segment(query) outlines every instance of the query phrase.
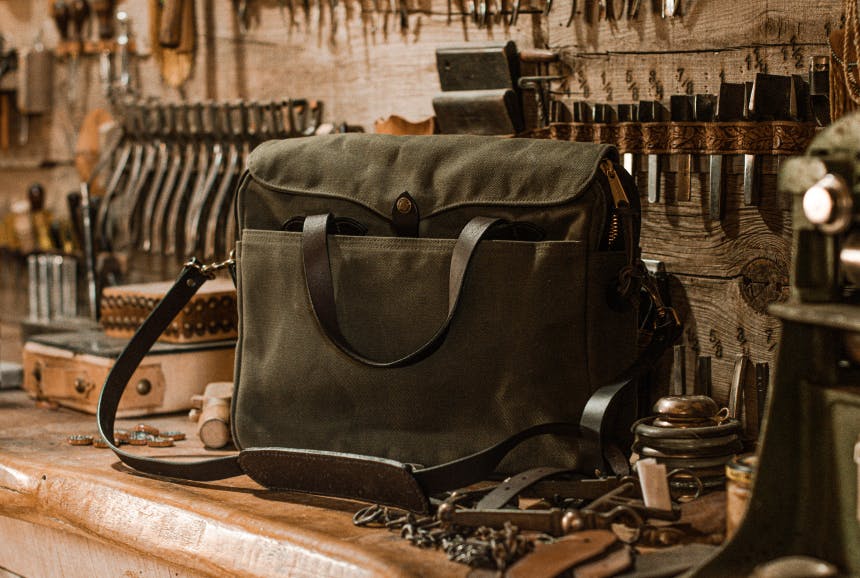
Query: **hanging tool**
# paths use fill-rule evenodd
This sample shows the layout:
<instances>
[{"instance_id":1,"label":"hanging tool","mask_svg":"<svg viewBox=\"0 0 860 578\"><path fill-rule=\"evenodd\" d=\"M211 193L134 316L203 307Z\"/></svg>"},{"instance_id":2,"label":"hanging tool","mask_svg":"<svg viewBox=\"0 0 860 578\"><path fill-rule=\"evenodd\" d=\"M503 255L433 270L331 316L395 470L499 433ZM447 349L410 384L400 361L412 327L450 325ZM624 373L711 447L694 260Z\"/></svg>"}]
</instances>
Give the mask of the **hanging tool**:
<instances>
[{"instance_id":1,"label":"hanging tool","mask_svg":"<svg viewBox=\"0 0 860 578\"><path fill-rule=\"evenodd\" d=\"M696 94L693 98L693 118L695 122L706 123L710 123L714 121L716 112L717 100L716 95L706 94ZM692 172L694 166L697 173L702 173L699 169L700 164L699 161L701 157L698 155L694 156L690 155L690 169ZM693 163L694 159L697 162Z\"/></svg>"},{"instance_id":2,"label":"hanging tool","mask_svg":"<svg viewBox=\"0 0 860 578\"><path fill-rule=\"evenodd\" d=\"M172 0L161 13L160 26L155 30L151 29L151 33L158 33L158 49L153 51L159 61L161 75L167 85L176 89L180 89L191 75L196 47L195 1L191 0ZM172 44L176 42L175 47L169 47L161 43L163 39Z\"/></svg>"},{"instance_id":3,"label":"hanging tool","mask_svg":"<svg viewBox=\"0 0 860 578\"><path fill-rule=\"evenodd\" d=\"M185 246L187 254L195 254L199 251L204 249L205 226L212 203L212 197L215 190L216 181L222 173L224 158L224 152L223 136L220 131L216 105L212 102L205 104L203 134L211 150L211 159L201 186L195 190L191 199L185 226ZM262 124L261 114L263 109L256 103L257 120ZM257 129L261 130L260 124Z\"/></svg>"},{"instance_id":4,"label":"hanging tool","mask_svg":"<svg viewBox=\"0 0 860 578\"><path fill-rule=\"evenodd\" d=\"M660 154L649 153L647 156L647 198L650 203L654 203L659 202L660 192ZM638 109L638 115L640 123L664 122L667 115L667 111L659 101L640 101Z\"/></svg>"},{"instance_id":5,"label":"hanging tool","mask_svg":"<svg viewBox=\"0 0 860 578\"><path fill-rule=\"evenodd\" d=\"M128 15L124 10L120 10L117 14L116 18L118 25L119 33L117 37L117 54L119 61L119 70L116 90L121 95L126 95L132 92L131 87L130 46L131 39L130 35L131 21Z\"/></svg>"},{"instance_id":6,"label":"hanging tool","mask_svg":"<svg viewBox=\"0 0 860 578\"><path fill-rule=\"evenodd\" d=\"M236 9L238 24L240 33L244 35L248 32L248 8L249 0L236 0Z\"/></svg>"},{"instance_id":7,"label":"hanging tool","mask_svg":"<svg viewBox=\"0 0 860 578\"><path fill-rule=\"evenodd\" d=\"M231 192L241 172L242 145L241 140L242 135L234 126L232 114L233 105L225 104L219 110L219 131L226 140L228 149L226 165L220 182L214 196L206 229L205 249L204 253L208 258L223 255L225 246L223 232L230 217L229 212L231 201ZM271 114L274 120L273 124L277 127L276 138L285 138L293 133L284 129L283 108L285 104L282 100L272 104Z\"/></svg>"},{"instance_id":8,"label":"hanging tool","mask_svg":"<svg viewBox=\"0 0 860 578\"><path fill-rule=\"evenodd\" d=\"M183 256L184 240L184 222L189 202L194 190L200 185L202 179L201 172L208 164L208 148L201 143L198 137L200 133L202 121L201 112L197 105L188 103L180 105L181 115L186 129L185 134L187 138L184 161L184 167L176 187L173 192L173 196L165 227L165 239L164 254Z\"/></svg>"},{"instance_id":9,"label":"hanging tool","mask_svg":"<svg viewBox=\"0 0 860 578\"><path fill-rule=\"evenodd\" d=\"M84 29L90 17L90 6L87 0L73 0L69 5L69 17L72 27L72 36L70 44L69 81L68 90L69 106L77 109L78 101L78 64L80 55L83 50L83 43L85 38Z\"/></svg>"},{"instance_id":10,"label":"hanging tool","mask_svg":"<svg viewBox=\"0 0 860 578\"><path fill-rule=\"evenodd\" d=\"M575 17L578 13L578 0L572 0L570 14L568 19L566 23L566 27L571 27Z\"/></svg>"},{"instance_id":11,"label":"hanging tool","mask_svg":"<svg viewBox=\"0 0 860 578\"><path fill-rule=\"evenodd\" d=\"M746 89L743 83L725 83L721 84L717 101L715 118L716 122L735 122L740 121L744 118L745 98ZM713 221L718 221L722 218L724 205L725 191L725 155L713 154L709 157L710 183L709 218Z\"/></svg>"},{"instance_id":12,"label":"hanging tool","mask_svg":"<svg viewBox=\"0 0 860 578\"><path fill-rule=\"evenodd\" d=\"M9 146L10 119L11 107L9 93L0 91L0 150L8 150ZM18 66L18 55L15 49L5 50L5 38L0 34L0 82L8 71L16 70Z\"/></svg>"},{"instance_id":13,"label":"hanging tool","mask_svg":"<svg viewBox=\"0 0 860 578\"><path fill-rule=\"evenodd\" d=\"M113 24L116 0L92 0L92 5L97 17L98 23L99 53L99 76L105 96L110 96L112 83L112 65L111 61L112 47L112 41L114 34Z\"/></svg>"},{"instance_id":14,"label":"hanging tool","mask_svg":"<svg viewBox=\"0 0 860 578\"><path fill-rule=\"evenodd\" d=\"M150 221L149 226L145 226L142 247L145 251L160 254L164 245L164 239L165 225L177 181L184 166L186 167L184 150L185 144L182 138L185 124L182 118L180 105L176 103L168 103L164 109L164 131L166 136L170 141L170 164L160 191L153 213L148 217Z\"/></svg>"},{"instance_id":15,"label":"hanging tool","mask_svg":"<svg viewBox=\"0 0 860 578\"><path fill-rule=\"evenodd\" d=\"M142 211L146 200L145 195L155 177L156 166L160 151L158 135L159 125L152 103L142 103L138 108L136 115L144 151L142 164L138 176L130 188L124 201L127 218L122 223L124 236L130 246L136 246L139 238L140 224L143 219Z\"/></svg>"},{"instance_id":16,"label":"hanging tool","mask_svg":"<svg viewBox=\"0 0 860 578\"><path fill-rule=\"evenodd\" d=\"M758 73L752 86L746 109L748 113L747 118L753 121L788 120L796 116L796 103L792 96L794 90L791 76L784 76ZM756 154L744 154L744 169L743 188L745 205L759 205L760 197L759 174ZM792 110L793 99L795 106Z\"/></svg>"},{"instance_id":17,"label":"hanging tool","mask_svg":"<svg viewBox=\"0 0 860 578\"><path fill-rule=\"evenodd\" d=\"M21 57L19 65L19 84L17 94L17 106L20 113L20 126L19 143L24 146L29 140L29 115L46 114L50 113L52 108L53 68L53 54L45 49L39 33L32 48Z\"/></svg>"},{"instance_id":18,"label":"hanging tool","mask_svg":"<svg viewBox=\"0 0 860 578\"><path fill-rule=\"evenodd\" d=\"M627 20L636 19L638 16L639 10L640 8L641 0L628 0L627 7Z\"/></svg>"},{"instance_id":19,"label":"hanging tool","mask_svg":"<svg viewBox=\"0 0 860 578\"><path fill-rule=\"evenodd\" d=\"M627 123L636 122L638 115L638 108L636 104L621 103L617 105L616 109L617 113L617 118L619 123ZM637 155L631 152L621 151L622 155L622 164L627 172L635 178L638 167L636 160Z\"/></svg>"},{"instance_id":20,"label":"hanging tool","mask_svg":"<svg viewBox=\"0 0 860 578\"><path fill-rule=\"evenodd\" d=\"M131 228L131 241L145 251L149 251L151 242L150 230L156 205L168 172L171 156L168 141L170 135L166 119L166 105L160 103L153 106L151 123L153 123L152 132L156 140L156 163L149 188L144 192L145 198L141 200L143 208L139 219L132 222L138 225Z\"/></svg>"},{"instance_id":21,"label":"hanging tool","mask_svg":"<svg viewBox=\"0 0 860 578\"><path fill-rule=\"evenodd\" d=\"M61 43L68 43L70 39L71 8L65 0L55 0L50 6L50 14L53 19L59 35Z\"/></svg>"},{"instance_id":22,"label":"hanging tool","mask_svg":"<svg viewBox=\"0 0 860 578\"><path fill-rule=\"evenodd\" d=\"M809 78L810 90L810 102L812 110L812 114L818 126L826 126L830 124L831 120L830 114L829 89L830 82L829 77L829 56L814 56L810 58Z\"/></svg>"},{"instance_id":23,"label":"hanging tool","mask_svg":"<svg viewBox=\"0 0 860 578\"><path fill-rule=\"evenodd\" d=\"M681 0L662 0L662 4L661 17L665 19L666 18L673 18L680 15L681 7Z\"/></svg>"},{"instance_id":24,"label":"hanging tool","mask_svg":"<svg viewBox=\"0 0 860 578\"><path fill-rule=\"evenodd\" d=\"M161 48L176 48L180 45L181 39L181 34L182 18L184 7L184 2L189 0L163 0L163 6L158 38Z\"/></svg>"},{"instance_id":25,"label":"hanging tool","mask_svg":"<svg viewBox=\"0 0 860 578\"><path fill-rule=\"evenodd\" d=\"M676 165L676 200L685 202L690 200L691 196L690 181L690 177L692 157L690 154L675 154L670 157L671 162ZM670 117L673 122L684 123L693 121L694 115L693 111L694 105L694 100L692 95L670 95Z\"/></svg>"}]
</instances>

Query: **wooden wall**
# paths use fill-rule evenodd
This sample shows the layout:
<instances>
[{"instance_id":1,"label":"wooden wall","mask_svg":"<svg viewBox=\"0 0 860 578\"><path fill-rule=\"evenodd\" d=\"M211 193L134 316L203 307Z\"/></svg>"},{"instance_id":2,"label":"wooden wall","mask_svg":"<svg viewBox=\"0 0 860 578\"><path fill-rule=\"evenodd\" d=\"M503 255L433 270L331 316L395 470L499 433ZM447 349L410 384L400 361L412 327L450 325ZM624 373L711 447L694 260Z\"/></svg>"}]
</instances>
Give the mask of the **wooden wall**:
<instances>
[{"instance_id":1,"label":"wooden wall","mask_svg":"<svg viewBox=\"0 0 860 578\"><path fill-rule=\"evenodd\" d=\"M396 113L415 120L432 115L431 99L439 90L434 53L436 47L512 39L521 47L550 47L563 55L557 70L567 79L556 87L559 99L617 103L648 99L667 100L672 93L717 92L720 81L752 80L756 72L805 74L809 56L828 53L827 34L841 25L841 3L837 0L681 0L682 16L662 19L659 0L642 0L637 20L597 21L597 0L578 0L579 15L566 27L573 0L554 0L549 17L542 16L543 0L525 0L516 28L496 21L480 30L461 13L465 0L446 2L439 0L410 0L409 31L401 33L396 15L375 15L371 0L340 0L332 12L329 3L311 5L306 15L299 0L286 0L283 19L276 0L249 0L249 31L241 33L233 0L196 0L198 49L191 78L180 90L168 88L160 79L149 39L148 0L127 0L119 4L131 14L139 51L135 64L137 86L141 94L172 99L266 99L285 96L323 99L328 120L362 125L370 130L375 119ZM786 283L791 233L789 215L775 191L776 159L765 159L761 207L742 206L738 159L730 172L725 220L712 224L702 216L707 203L706 174L693 174L693 201L676 202L672 193L674 173L665 171L666 201L645 207L643 246L646 256L663 260L672 276L674 302L689 319L685 342L694 350L713 357L715 390L719 401L725 397L734 354L747 351L755 361L771 361L779 336L778 324L764 313L767 302L779 298ZM59 207L64 194L77 186L71 162L76 125L85 109L105 105L98 82L96 56L87 56L79 63L79 102L68 102L69 65L65 61L56 66L55 114L31 121L31 144L0 153L0 211L34 179L46 181L51 202ZM48 0L7 0L0 2L0 32L17 46L28 45L41 27L47 46L56 46L57 35L48 17ZM296 7L292 25L290 6Z\"/></svg>"}]
</instances>

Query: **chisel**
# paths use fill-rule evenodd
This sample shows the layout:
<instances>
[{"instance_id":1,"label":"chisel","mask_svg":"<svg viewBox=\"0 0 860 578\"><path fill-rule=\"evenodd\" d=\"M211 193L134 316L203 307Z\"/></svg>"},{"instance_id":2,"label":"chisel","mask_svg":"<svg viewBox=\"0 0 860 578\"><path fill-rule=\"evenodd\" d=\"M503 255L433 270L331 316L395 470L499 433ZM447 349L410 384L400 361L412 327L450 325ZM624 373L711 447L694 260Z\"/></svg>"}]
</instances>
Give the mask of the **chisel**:
<instances>
[{"instance_id":1,"label":"chisel","mask_svg":"<svg viewBox=\"0 0 860 578\"><path fill-rule=\"evenodd\" d=\"M671 160L676 165L676 201L687 201L691 200L690 179L692 156L687 153L674 154ZM673 122L692 122L694 118L694 97L691 95L671 95L670 100L670 117Z\"/></svg>"},{"instance_id":2,"label":"chisel","mask_svg":"<svg viewBox=\"0 0 860 578\"><path fill-rule=\"evenodd\" d=\"M748 113L747 118L753 121L787 120L792 118L792 80L790 76L784 76L758 73L750 91L747 109ZM756 154L744 154L744 167L743 188L745 205L759 205L760 190L758 179L758 166Z\"/></svg>"},{"instance_id":3,"label":"chisel","mask_svg":"<svg viewBox=\"0 0 860 578\"><path fill-rule=\"evenodd\" d=\"M596 103L593 108L593 122L603 124L607 124L615 122L616 118L616 113L610 104Z\"/></svg>"},{"instance_id":4,"label":"chisel","mask_svg":"<svg viewBox=\"0 0 860 578\"><path fill-rule=\"evenodd\" d=\"M617 104L617 118L619 123L627 123L636 121L638 112L636 104ZM635 178L637 166L635 153L622 151L622 163L627 172Z\"/></svg>"},{"instance_id":5,"label":"chisel","mask_svg":"<svg viewBox=\"0 0 860 578\"><path fill-rule=\"evenodd\" d=\"M810 102L812 115L818 126L827 126L831 123L829 96L829 58L826 56L813 56L810 60L809 78L810 90Z\"/></svg>"},{"instance_id":6,"label":"chisel","mask_svg":"<svg viewBox=\"0 0 860 578\"><path fill-rule=\"evenodd\" d=\"M92 5L98 20L98 36L100 41L99 70L99 74L105 96L110 96L112 79L111 47L110 42L114 34L113 24L114 12L116 0L93 0Z\"/></svg>"},{"instance_id":7,"label":"chisel","mask_svg":"<svg viewBox=\"0 0 860 578\"><path fill-rule=\"evenodd\" d=\"M161 17L158 40L161 47L174 49L179 47L181 39L181 31L183 8L183 0L163 0L163 7Z\"/></svg>"},{"instance_id":8,"label":"chisel","mask_svg":"<svg viewBox=\"0 0 860 578\"><path fill-rule=\"evenodd\" d=\"M715 118L716 122L734 122L741 121L744 117L745 93L745 85L741 83L722 83L717 101ZM710 183L709 218L713 221L718 221L722 219L725 193L725 156L720 154L712 154L709 159L710 173L709 179Z\"/></svg>"},{"instance_id":9,"label":"chisel","mask_svg":"<svg viewBox=\"0 0 860 578\"><path fill-rule=\"evenodd\" d=\"M647 156L647 198L650 203L654 203L659 202L660 192L660 154L649 153ZM641 123L646 123L661 122L666 120L667 111L659 101L641 101L638 110L638 118Z\"/></svg>"},{"instance_id":10,"label":"chisel","mask_svg":"<svg viewBox=\"0 0 860 578\"><path fill-rule=\"evenodd\" d=\"M715 118L717 102L717 95L707 94L696 94L693 99L693 117L695 122L702 123L712 123ZM701 174L700 165L700 156L696 155L695 157L691 156L691 162L697 174Z\"/></svg>"}]
</instances>

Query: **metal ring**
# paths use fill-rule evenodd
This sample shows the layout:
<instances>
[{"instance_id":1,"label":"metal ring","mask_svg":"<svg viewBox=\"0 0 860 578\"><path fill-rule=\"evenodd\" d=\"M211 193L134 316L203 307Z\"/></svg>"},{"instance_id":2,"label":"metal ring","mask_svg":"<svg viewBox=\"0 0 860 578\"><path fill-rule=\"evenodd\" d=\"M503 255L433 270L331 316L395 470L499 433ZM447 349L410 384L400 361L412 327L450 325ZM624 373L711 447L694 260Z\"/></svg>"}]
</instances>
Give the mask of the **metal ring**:
<instances>
[{"instance_id":1,"label":"metal ring","mask_svg":"<svg viewBox=\"0 0 860 578\"><path fill-rule=\"evenodd\" d=\"M676 500L679 502L684 503L694 501L701 497L701 495L704 491L704 484L700 478L691 470L687 468L678 468L671 471L667 474L667 481L669 481L675 477L682 477L682 479L690 479L694 481L696 485L696 490L692 497L687 494L681 494Z\"/></svg>"}]
</instances>

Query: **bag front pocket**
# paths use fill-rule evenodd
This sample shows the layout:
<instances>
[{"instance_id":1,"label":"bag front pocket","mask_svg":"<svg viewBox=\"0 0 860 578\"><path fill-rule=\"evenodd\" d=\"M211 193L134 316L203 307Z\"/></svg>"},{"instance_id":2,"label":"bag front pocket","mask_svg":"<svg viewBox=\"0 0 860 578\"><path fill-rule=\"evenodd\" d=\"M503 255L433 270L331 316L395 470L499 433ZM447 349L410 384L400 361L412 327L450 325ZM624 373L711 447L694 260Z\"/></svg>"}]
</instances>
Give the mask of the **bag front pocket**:
<instances>
[{"instance_id":1,"label":"bag front pocket","mask_svg":"<svg viewBox=\"0 0 860 578\"><path fill-rule=\"evenodd\" d=\"M240 334L234 419L237 442L243 447L270 445L361 453L428 465L467 455L534 424L550 421L577 421L594 384L589 383L586 335L586 293L587 249L581 242L561 241L539 242L481 241L465 276L460 302L441 345L425 358L402 367L384 368L368 366L344 354L321 329L310 302L302 259L302 234L289 232L245 230L239 248ZM340 331L357 353L375 359L395 359L417 349L435 333L448 314L449 264L457 241L450 239L329 236L328 243L334 299Z\"/></svg>"}]
</instances>

